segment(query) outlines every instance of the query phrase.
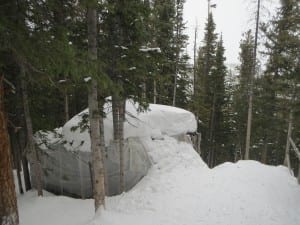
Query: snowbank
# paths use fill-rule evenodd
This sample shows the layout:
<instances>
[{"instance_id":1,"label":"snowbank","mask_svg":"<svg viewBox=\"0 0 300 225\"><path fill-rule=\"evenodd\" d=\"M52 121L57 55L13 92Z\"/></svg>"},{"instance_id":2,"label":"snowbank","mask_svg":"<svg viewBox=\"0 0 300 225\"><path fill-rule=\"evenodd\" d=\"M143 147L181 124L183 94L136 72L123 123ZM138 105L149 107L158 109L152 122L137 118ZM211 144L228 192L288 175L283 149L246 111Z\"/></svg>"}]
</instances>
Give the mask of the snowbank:
<instances>
[{"instance_id":1,"label":"snowbank","mask_svg":"<svg viewBox=\"0 0 300 225\"><path fill-rule=\"evenodd\" d=\"M142 112L138 112L138 105L131 100L127 100L126 105L126 121L124 125L124 138L133 137L146 137L166 135L171 136L196 131L197 125L195 117L191 112L178 108L169 106L154 104L150 104L148 111ZM87 119L88 117L88 111L87 109L74 117L64 125L62 132L65 149L71 150L90 151L90 139L88 129L85 129L88 123ZM112 110L111 103L106 103L104 106L104 110L106 114L104 121L105 142L107 146L113 138L113 133ZM81 124L83 128L79 128Z\"/></svg>"},{"instance_id":2,"label":"snowbank","mask_svg":"<svg viewBox=\"0 0 300 225\"><path fill-rule=\"evenodd\" d=\"M268 166L252 161L241 161L235 164L229 163L224 164L212 170L207 168L187 146L176 146L170 139L165 147L165 141L148 142L157 150L150 153L154 158L155 165L147 176L129 193L108 200L107 209L89 225L119 225L121 220L124 225L130 224L151 225L155 224L174 225L215 225L219 224L242 225L281 225L285 224L294 225L300 224L300 188L295 178L290 175L286 168ZM170 151L165 149L173 149L173 153Z\"/></svg>"},{"instance_id":3,"label":"snowbank","mask_svg":"<svg viewBox=\"0 0 300 225\"><path fill-rule=\"evenodd\" d=\"M153 165L146 176L131 190L127 193L106 199L106 209L93 218L93 200L76 200L64 197L57 197L49 196L42 198L34 197L32 193L27 194L23 197L19 197L20 216L22 225L39 225L42 219L44 225L54 224L59 225L130 225L134 224L143 225L227 225L300 225L300 188L295 178L291 176L286 168L281 166L277 167L267 166L254 161L240 161L236 163L226 163L210 170L189 144L178 142L172 138L164 136L164 140L151 140L151 138L140 138L147 150Z\"/></svg>"}]
</instances>

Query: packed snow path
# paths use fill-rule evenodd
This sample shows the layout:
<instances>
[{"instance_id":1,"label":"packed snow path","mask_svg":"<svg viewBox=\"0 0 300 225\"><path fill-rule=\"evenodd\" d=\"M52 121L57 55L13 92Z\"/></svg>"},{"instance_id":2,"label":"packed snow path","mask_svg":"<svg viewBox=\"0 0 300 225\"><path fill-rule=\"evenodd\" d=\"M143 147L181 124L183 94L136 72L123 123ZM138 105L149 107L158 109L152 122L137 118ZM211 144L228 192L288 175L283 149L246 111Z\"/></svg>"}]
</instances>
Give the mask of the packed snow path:
<instances>
[{"instance_id":1,"label":"packed snow path","mask_svg":"<svg viewBox=\"0 0 300 225\"><path fill-rule=\"evenodd\" d=\"M266 166L254 161L241 161L235 164L227 163L221 165L212 170L208 169L201 159L190 145L178 142L170 137L165 137L165 140L153 140L145 138L143 142L151 151L149 152L153 165L148 174L130 191L119 196L107 198L105 210L93 218L93 200L77 200L64 197L51 196L42 198L33 197L32 192L19 199L21 225L49 225L172 225L289 225L300 225L300 187L297 183L296 179L290 176L286 168Z\"/></svg>"}]
</instances>

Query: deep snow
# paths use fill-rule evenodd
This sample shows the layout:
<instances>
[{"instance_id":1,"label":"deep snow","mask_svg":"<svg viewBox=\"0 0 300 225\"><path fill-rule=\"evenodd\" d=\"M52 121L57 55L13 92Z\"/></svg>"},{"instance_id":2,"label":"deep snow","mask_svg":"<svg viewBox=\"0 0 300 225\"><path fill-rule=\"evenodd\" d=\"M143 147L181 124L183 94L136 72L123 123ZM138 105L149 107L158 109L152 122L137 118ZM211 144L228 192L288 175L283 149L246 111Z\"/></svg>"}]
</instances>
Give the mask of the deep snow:
<instances>
[{"instance_id":1,"label":"deep snow","mask_svg":"<svg viewBox=\"0 0 300 225\"><path fill-rule=\"evenodd\" d=\"M197 123L194 115L190 112L180 108L165 105L153 104L149 104L148 110L139 112L139 105L131 100L130 99L126 101L126 113L124 127L124 138L133 137L145 137L166 135L173 136L171 135L185 134L188 132L194 132L197 128ZM62 131L62 136L65 143L64 145L66 149L71 150L90 151L90 136L88 130L74 129L85 120L83 119L88 117L88 109L87 109L76 115L63 126ZM112 105L109 100L104 106L105 117L104 120L104 130L105 144L108 146L113 139L113 132Z\"/></svg>"},{"instance_id":2,"label":"deep snow","mask_svg":"<svg viewBox=\"0 0 300 225\"><path fill-rule=\"evenodd\" d=\"M78 200L64 197L48 195L39 199L33 191L18 197L21 225L132 225L215 225L219 224L226 225L300 225L300 188L295 178L290 175L287 169L281 166L277 167L263 165L254 161L240 161L236 164L228 163L223 164L211 170L205 164L189 144L177 142L175 139L165 136L163 140L152 140L148 138L143 138L143 143L148 146L149 152L153 165L148 174L130 192L114 197L106 198L106 209L94 217L93 200Z\"/></svg>"}]
</instances>

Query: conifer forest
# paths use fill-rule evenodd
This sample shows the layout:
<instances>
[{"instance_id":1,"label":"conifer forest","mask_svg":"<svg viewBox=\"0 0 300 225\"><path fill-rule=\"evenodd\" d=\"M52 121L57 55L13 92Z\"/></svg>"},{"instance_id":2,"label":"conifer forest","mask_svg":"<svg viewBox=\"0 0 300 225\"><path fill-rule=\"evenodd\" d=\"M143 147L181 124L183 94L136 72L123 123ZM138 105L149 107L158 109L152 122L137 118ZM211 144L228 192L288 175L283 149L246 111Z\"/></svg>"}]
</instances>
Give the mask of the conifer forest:
<instances>
[{"instance_id":1,"label":"conifer forest","mask_svg":"<svg viewBox=\"0 0 300 225\"><path fill-rule=\"evenodd\" d=\"M68 136L73 131L87 135L90 155L85 163L92 194L86 198L93 198L91 211L103 212L92 224L112 225L117 224L157 224L176 225L183 224L180 219L166 220L162 219L155 222L141 222L144 214L137 211L130 211L132 202L145 206L137 200L128 200L127 191L132 197L135 192L138 199L152 198L148 192L152 188L149 180L155 168L163 174L182 163L170 149L185 153L194 147L189 156L183 155L182 160L188 160L185 168L201 162L210 169L221 168L229 163L239 163L255 161L273 168L283 165L292 176L300 178L300 0L278 0L278 7L266 16L265 0L254 0L250 3L253 7L251 29L244 30L239 39L238 64L230 65L225 52L232 47L226 44L226 34L218 31L223 29L216 23L214 10L218 5L218 0L199 0L207 12L204 16L206 22L194 28L194 35L188 34L184 8L189 0L0 0L0 225L38 225L33 222L27 223L20 198L29 193L46 198L53 188L45 177L54 172L46 162L58 145L48 145L36 136L61 129L66 133L66 126L79 115L83 115L77 127L71 127ZM150 165L146 172L134 180L140 186L131 188L128 170L141 173L140 168L127 166L127 160L132 164L134 150L140 142L145 150ZM112 190L106 174L113 165L108 163L110 149L117 149L117 165L115 182L117 193L127 199L122 209L122 198L114 201L107 197ZM79 143L77 151L88 142L74 138L74 143L64 139L64 133L60 133L62 152L81 159L85 153L77 153L67 148L75 148L75 141ZM252 225L261 223L223 220L219 223L210 221L201 223L191 215L185 224L245 224ZM126 209L139 216L132 220L112 213L115 201L120 201L116 213ZM299 202L291 207L298 208L298 218L272 223L262 219L262 224L285 224L296 225L300 219ZM50 163L67 166L59 172L61 188L62 181L69 182L71 178L62 178L65 169L71 167L64 158ZM82 186L78 196L63 187L53 193L84 199ZM183 186L174 174L175 188L191 185L186 181ZM173 138L181 142L183 134L186 147L172 142ZM163 189L166 182L157 182L157 189ZM137 109L133 112L129 110L128 101ZM137 136L131 135L132 129L140 129ZM148 123L150 131L138 126ZM167 117L156 116L155 109ZM151 120L139 115L153 115ZM138 192L144 184L144 195ZM162 169L170 162L169 170ZM298 199L300 201L300 191L297 185ZM169 153L163 153L165 145ZM76 221L82 225L91 223ZM195 165L195 171L204 170L199 168ZM111 130L111 139L106 137ZM76 224L65 221L61 224ZM48 148L44 153L42 145ZM187 50L193 45L193 51ZM199 174L199 186L202 179ZM135 153L140 158L142 153ZM111 109L108 113L107 104ZM108 126L108 119L112 125ZM146 165L145 161L139 165Z\"/></svg>"}]
</instances>

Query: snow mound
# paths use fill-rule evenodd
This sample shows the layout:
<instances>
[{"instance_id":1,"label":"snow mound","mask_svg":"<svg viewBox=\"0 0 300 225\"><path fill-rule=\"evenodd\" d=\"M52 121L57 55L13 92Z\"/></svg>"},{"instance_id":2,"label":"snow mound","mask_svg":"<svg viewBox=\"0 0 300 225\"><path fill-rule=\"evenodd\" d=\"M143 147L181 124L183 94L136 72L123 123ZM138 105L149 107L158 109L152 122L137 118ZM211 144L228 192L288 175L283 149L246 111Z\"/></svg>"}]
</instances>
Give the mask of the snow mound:
<instances>
[{"instance_id":1,"label":"snow mound","mask_svg":"<svg viewBox=\"0 0 300 225\"><path fill-rule=\"evenodd\" d=\"M269 166L253 161L240 161L235 164L231 163L226 163L210 171L187 145L177 145L171 139L163 141L146 142L156 150L149 153L154 159L154 166L146 177L130 192L118 197L107 199L107 209L89 225L119 225L121 220L124 225L131 224L150 225L154 224L175 225L187 224L192 225L210 225L223 224L238 225L242 224L247 225L261 224L266 225L280 225L284 224L295 225L300 224L300 188L295 178L290 175L287 169L281 166L277 167ZM174 149L172 152L166 149Z\"/></svg>"},{"instance_id":2,"label":"snow mound","mask_svg":"<svg viewBox=\"0 0 300 225\"><path fill-rule=\"evenodd\" d=\"M163 135L173 136L174 135L183 134L196 131L197 125L195 117L191 112L178 108L164 105L150 104L148 110L144 112L138 112L138 104L133 102L132 100L126 100L126 120L124 126L124 138L133 137L155 137ZM65 149L71 150L90 151L90 138L88 130L88 108L74 117L64 125L62 133ZM109 102L104 105L104 110L106 114L104 121L105 144L108 145L113 139L113 131L112 108L111 103Z\"/></svg>"},{"instance_id":3,"label":"snow mound","mask_svg":"<svg viewBox=\"0 0 300 225\"><path fill-rule=\"evenodd\" d=\"M164 135L162 140L153 140L149 137L140 139L146 148L153 165L146 176L132 189L128 192L118 196L106 198L106 209L92 218L93 206L93 200L77 200L59 197L50 197L40 198L29 196L19 197L20 216L22 225L39 225L41 220L45 221L44 224L69 225L73 224L80 225L130 225L134 224L143 225L211 225L223 224L238 225L300 225L300 188L295 178L291 176L286 168L281 166L276 167L264 165L254 161L240 161L236 163L225 163L211 170L206 165L192 147L186 143L178 142L173 138Z\"/></svg>"}]
</instances>

